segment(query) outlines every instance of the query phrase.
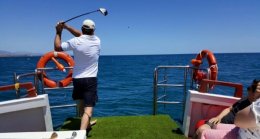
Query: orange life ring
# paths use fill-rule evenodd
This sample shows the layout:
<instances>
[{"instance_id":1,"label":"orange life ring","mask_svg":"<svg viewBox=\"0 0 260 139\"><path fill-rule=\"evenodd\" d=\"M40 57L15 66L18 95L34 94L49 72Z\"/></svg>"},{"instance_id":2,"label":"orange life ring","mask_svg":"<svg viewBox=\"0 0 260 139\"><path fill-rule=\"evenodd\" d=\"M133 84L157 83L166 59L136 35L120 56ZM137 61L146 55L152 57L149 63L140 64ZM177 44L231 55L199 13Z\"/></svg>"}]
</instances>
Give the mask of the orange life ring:
<instances>
[{"instance_id":1,"label":"orange life ring","mask_svg":"<svg viewBox=\"0 0 260 139\"><path fill-rule=\"evenodd\" d=\"M64 66L57 61L56 58L59 58L63 60L71 67L75 66L74 65L74 61L72 57L69 54L62 52L51 51L43 55L40 59L37 64L37 68L44 68L46 65L48 61L52 60L56 65L59 70L63 71L65 70ZM58 83L48 78L44 70L43 73L43 79L44 85L45 85L51 88L58 87L63 87L67 86L71 83L72 79L72 75L73 71L74 70L70 69L67 76L62 80L58 81ZM40 78L39 78L40 80L42 79Z\"/></svg>"},{"instance_id":2,"label":"orange life ring","mask_svg":"<svg viewBox=\"0 0 260 139\"><path fill-rule=\"evenodd\" d=\"M191 62L195 68L194 69L193 74L193 78L194 80L199 82L203 79L206 79L207 77L207 74L200 70L199 71L200 65L204 62L202 61L206 56L209 66L209 76L208 78L211 80L217 80L218 70L217 62L215 57L213 53L211 51L207 50L202 50L196 57L196 59L192 59ZM211 90L213 87L213 85L210 85Z\"/></svg>"}]
</instances>

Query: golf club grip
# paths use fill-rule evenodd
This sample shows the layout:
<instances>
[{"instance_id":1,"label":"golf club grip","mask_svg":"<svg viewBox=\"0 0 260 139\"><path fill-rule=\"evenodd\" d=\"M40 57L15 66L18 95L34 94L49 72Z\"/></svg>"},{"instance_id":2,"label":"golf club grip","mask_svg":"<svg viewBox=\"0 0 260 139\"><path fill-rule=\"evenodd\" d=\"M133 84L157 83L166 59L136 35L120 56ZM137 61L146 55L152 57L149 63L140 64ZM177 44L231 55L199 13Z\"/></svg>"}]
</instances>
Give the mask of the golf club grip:
<instances>
[{"instance_id":1,"label":"golf club grip","mask_svg":"<svg viewBox=\"0 0 260 139\"><path fill-rule=\"evenodd\" d=\"M77 18L91 13L98 12L100 10L94 10L96 11L89 12L76 16L64 21L63 23L66 23L72 20Z\"/></svg>"}]
</instances>

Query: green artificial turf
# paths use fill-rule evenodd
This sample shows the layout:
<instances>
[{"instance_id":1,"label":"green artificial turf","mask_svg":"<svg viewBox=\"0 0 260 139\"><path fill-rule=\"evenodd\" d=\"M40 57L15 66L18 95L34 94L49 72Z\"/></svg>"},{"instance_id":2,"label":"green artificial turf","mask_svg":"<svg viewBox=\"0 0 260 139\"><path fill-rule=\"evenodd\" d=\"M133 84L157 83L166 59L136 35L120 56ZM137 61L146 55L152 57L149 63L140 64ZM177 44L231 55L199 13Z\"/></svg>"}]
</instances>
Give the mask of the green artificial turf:
<instances>
[{"instance_id":1,"label":"green artificial turf","mask_svg":"<svg viewBox=\"0 0 260 139\"><path fill-rule=\"evenodd\" d=\"M184 139L185 137L179 132L177 124L167 115L158 115L154 116L151 115L147 116L122 116L102 117L94 118L92 119L97 119L97 124L92 127L93 128L87 138L92 139ZM80 126L80 118L68 118L64 123L60 129L61 130L78 130Z\"/></svg>"}]
</instances>

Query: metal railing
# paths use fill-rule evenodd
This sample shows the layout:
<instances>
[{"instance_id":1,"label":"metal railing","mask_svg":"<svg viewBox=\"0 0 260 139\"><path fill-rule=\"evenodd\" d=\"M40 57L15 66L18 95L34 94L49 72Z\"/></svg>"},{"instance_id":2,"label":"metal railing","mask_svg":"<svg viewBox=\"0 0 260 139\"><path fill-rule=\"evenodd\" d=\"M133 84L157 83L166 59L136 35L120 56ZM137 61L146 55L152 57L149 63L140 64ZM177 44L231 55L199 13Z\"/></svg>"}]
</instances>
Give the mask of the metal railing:
<instances>
[{"instance_id":1,"label":"metal railing","mask_svg":"<svg viewBox=\"0 0 260 139\"><path fill-rule=\"evenodd\" d=\"M42 94L43 92L45 95L46 91L58 90L65 89L73 89L73 86L71 85L64 87L60 87L50 88L45 85L43 81L41 81ZM57 70L57 68L47 67L45 68L38 68L34 71L37 73L41 73L40 74L41 79L43 79L43 72L47 70ZM76 108L76 104L75 103L73 104L66 104L62 105L50 106L51 109L56 108L63 108L70 107L74 107ZM73 67L63 67L66 69L73 69ZM76 109L76 113L78 114L77 109Z\"/></svg>"},{"instance_id":2,"label":"metal railing","mask_svg":"<svg viewBox=\"0 0 260 139\"><path fill-rule=\"evenodd\" d=\"M33 80L34 85L36 88L37 92L39 92L37 88L38 84L38 79L35 72L30 72L32 73L28 73L17 75L18 74L14 73L14 84L19 83L20 83L20 79L23 78L32 76L34 81ZM16 98L20 98L21 97L20 92L20 88L15 90L16 92Z\"/></svg>"},{"instance_id":3,"label":"metal railing","mask_svg":"<svg viewBox=\"0 0 260 139\"><path fill-rule=\"evenodd\" d=\"M165 66L161 65L163 66L157 66L154 71L154 75L153 94L153 115L156 115L158 110L158 104L165 104L163 105L171 104L176 105L174 104L179 104L183 106L184 109L185 105L187 89L189 89L193 88L193 82L192 77L193 67L188 66L190 65L182 66ZM181 100L167 100L171 98L168 97L169 92L166 91L166 88L182 88L182 94L175 94L178 95L183 95L183 99ZM177 79L173 82L171 81L176 79L172 79L169 77L174 75L175 73L175 76L178 76L178 82ZM159 90L159 88L162 88L164 90L162 91L163 95L158 96ZM184 115L184 111L182 111L182 118ZM170 71L173 73L168 73L168 71ZM170 93L174 93L176 92L172 92Z\"/></svg>"},{"instance_id":4,"label":"metal railing","mask_svg":"<svg viewBox=\"0 0 260 139\"><path fill-rule=\"evenodd\" d=\"M39 69L35 69L35 72L23 74L17 75L18 74L14 73L14 83L20 83L20 81L22 78L29 77L33 77L35 87L39 95L39 93L46 94L48 94L47 91L52 91L64 89L72 89L73 87L72 85L64 87L60 87L50 88L46 86L45 86L44 82L39 79L39 78L43 79L43 71L50 70L57 70L57 68L37 68ZM76 114L78 114L75 102L74 104L67 104L52 106L50 106L51 109L58 108L64 108L71 107L75 107L76 111ZM20 89L19 89L17 90L16 91L16 97L19 98L21 97L20 93ZM74 67L65 67L65 69L71 69Z\"/></svg>"}]
</instances>

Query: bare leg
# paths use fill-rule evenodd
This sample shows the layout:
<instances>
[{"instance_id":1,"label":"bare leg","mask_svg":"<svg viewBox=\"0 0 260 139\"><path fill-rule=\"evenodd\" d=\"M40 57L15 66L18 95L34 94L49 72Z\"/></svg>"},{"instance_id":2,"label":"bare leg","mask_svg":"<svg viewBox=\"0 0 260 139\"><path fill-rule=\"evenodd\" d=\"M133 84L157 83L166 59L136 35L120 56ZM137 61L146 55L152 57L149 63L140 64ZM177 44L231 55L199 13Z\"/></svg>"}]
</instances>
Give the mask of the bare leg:
<instances>
[{"instance_id":1,"label":"bare leg","mask_svg":"<svg viewBox=\"0 0 260 139\"><path fill-rule=\"evenodd\" d=\"M84 108L84 100L78 100L76 101L77 105L77 109L78 115L80 117L82 117L85 111ZM90 126L92 126L96 124L97 120L92 120L94 121L90 121Z\"/></svg>"},{"instance_id":2,"label":"bare leg","mask_svg":"<svg viewBox=\"0 0 260 139\"><path fill-rule=\"evenodd\" d=\"M81 125L80 130L85 130L90 127L90 119L92 116L93 111L93 107L85 107L84 109L84 113L81 120Z\"/></svg>"},{"instance_id":3,"label":"bare leg","mask_svg":"<svg viewBox=\"0 0 260 139\"><path fill-rule=\"evenodd\" d=\"M84 100L76 100L77 108L77 112L79 113L77 113L79 117L82 117L84 113Z\"/></svg>"}]
</instances>

